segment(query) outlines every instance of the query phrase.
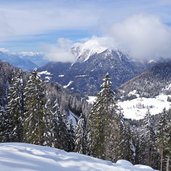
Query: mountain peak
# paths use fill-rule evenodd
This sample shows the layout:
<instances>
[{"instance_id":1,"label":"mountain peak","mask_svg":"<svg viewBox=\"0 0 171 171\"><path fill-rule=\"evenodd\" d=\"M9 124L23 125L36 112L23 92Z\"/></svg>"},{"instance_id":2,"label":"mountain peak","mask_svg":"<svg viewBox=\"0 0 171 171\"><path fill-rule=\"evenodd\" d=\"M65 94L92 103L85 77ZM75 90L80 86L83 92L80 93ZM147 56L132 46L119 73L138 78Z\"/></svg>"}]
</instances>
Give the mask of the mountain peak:
<instances>
[{"instance_id":1,"label":"mountain peak","mask_svg":"<svg viewBox=\"0 0 171 171\"><path fill-rule=\"evenodd\" d=\"M84 42L79 43L75 43L71 50L74 55L76 56L77 60L77 62L83 62L88 60L91 55L92 57L92 55L101 53L107 50L108 52L116 49L114 48L109 47L109 45L105 42L108 42L104 39L106 38L93 38Z\"/></svg>"}]
</instances>

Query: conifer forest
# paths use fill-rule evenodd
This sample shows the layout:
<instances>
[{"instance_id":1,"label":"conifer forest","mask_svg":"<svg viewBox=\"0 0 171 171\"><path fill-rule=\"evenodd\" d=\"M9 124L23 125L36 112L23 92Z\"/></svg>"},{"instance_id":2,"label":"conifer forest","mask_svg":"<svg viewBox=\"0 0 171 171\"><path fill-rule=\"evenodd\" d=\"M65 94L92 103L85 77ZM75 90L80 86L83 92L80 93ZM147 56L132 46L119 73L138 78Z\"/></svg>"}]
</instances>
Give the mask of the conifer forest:
<instances>
[{"instance_id":1,"label":"conifer forest","mask_svg":"<svg viewBox=\"0 0 171 171\"><path fill-rule=\"evenodd\" d=\"M122 111L116 104L116 96L111 87L112 83L110 79L110 75L107 73L104 77L96 99L88 111L87 116L83 113L78 117L76 126L71 122L68 122L67 117L65 112L62 112L59 100L53 92L49 82L41 77L36 70L29 74L24 73L20 69L16 69L12 76L6 92L7 96L5 108L2 108L0 112L0 142L22 142L58 148L70 152L76 152L106 160L109 160L114 162L120 159L124 159L136 164L137 163L148 165L156 169L166 169L166 168L171 156L171 111L163 109L163 112L158 117L155 127L153 123L154 118L148 110L140 125L137 121L133 121L124 118Z\"/></svg>"}]
</instances>

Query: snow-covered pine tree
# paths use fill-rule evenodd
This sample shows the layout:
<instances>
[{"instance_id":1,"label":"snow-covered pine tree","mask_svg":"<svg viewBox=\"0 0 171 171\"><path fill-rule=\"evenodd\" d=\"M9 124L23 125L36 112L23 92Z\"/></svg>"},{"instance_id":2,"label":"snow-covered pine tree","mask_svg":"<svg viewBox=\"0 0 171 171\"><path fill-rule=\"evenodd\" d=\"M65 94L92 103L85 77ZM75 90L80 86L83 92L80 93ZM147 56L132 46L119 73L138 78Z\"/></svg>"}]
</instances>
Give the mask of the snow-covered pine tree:
<instances>
[{"instance_id":1,"label":"snow-covered pine tree","mask_svg":"<svg viewBox=\"0 0 171 171\"><path fill-rule=\"evenodd\" d=\"M3 124L7 125L6 126L4 133L6 140L4 141L21 142L23 139L23 127L22 125L24 113L24 109L23 98L24 98L23 93L24 86L23 83L23 74L21 70L15 70L15 71L13 74L12 81L11 79L11 84L8 91L8 101L6 115L6 119L5 119Z\"/></svg>"},{"instance_id":2,"label":"snow-covered pine tree","mask_svg":"<svg viewBox=\"0 0 171 171\"><path fill-rule=\"evenodd\" d=\"M118 113L118 109L114 98L114 94L112 90L111 89L111 84L109 74L106 74L101 87L102 88L97 97L97 99L92 108L91 112L89 113L87 123L88 127L87 141L88 139L88 154L102 159L106 159L114 161L115 161L123 156L120 156L123 154L124 148L121 144L122 138L123 138L122 133L121 126L123 121L121 121L121 115L119 111Z\"/></svg>"},{"instance_id":3,"label":"snow-covered pine tree","mask_svg":"<svg viewBox=\"0 0 171 171\"><path fill-rule=\"evenodd\" d=\"M75 151L83 154L86 154L87 138L87 134L86 121L85 117L82 113L79 118L75 133Z\"/></svg>"},{"instance_id":4,"label":"snow-covered pine tree","mask_svg":"<svg viewBox=\"0 0 171 171\"><path fill-rule=\"evenodd\" d=\"M161 171L165 168L166 168L165 164L164 160L165 162L166 156L166 152L168 144L168 117L169 119L168 115L168 111L167 113L165 108L164 108L162 113L160 114L160 118L158 126L157 134L157 138L156 142L158 150L159 150L160 156L160 169Z\"/></svg>"},{"instance_id":5,"label":"snow-covered pine tree","mask_svg":"<svg viewBox=\"0 0 171 171\"><path fill-rule=\"evenodd\" d=\"M166 146L165 153L166 167L166 171L170 171L171 169L171 124L169 121L166 134Z\"/></svg>"},{"instance_id":6,"label":"snow-covered pine tree","mask_svg":"<svg viewBox=\"0 0 171 171\"><path fill-rule=\"evenodd\" d=\"M120 119L121 123L120 121L121 126L120 124L121 130L120 128L121 132L121 139L119 148L120 147L121 147L120 150L120 158L128 160L132 162L133 163L135 163L135 154L136 156L135 145L133 139L133 137L130 127L129 123L124 121L123 117L121 114L122 118Z\"/></svg>"},{"instance_id":7,"label":"snow-covered pine tree","mask_svg":"<svg viewBox=\"0 0 171 171\"><path fill-rule=\"evenodd\" d=\"M47 146L53 147L55 146L54 144L55 138L53 130L56 125L57 121L56 111L53 110L52 112L53 105L52 107L51 101L50 99L46 99L45 110L46 114L45 121L45 126L44 141L44 145ZM55 117L53 121L53 119L54 115Z\"/></svg>"},{"instance_id":8,"label":"snow-covered pine tree","mask_svg":"<svg viewBox=\"0 0 171 171\"><path fill-rule=\"evenodd\" d=\"M45 88L44 83L40 78L37 72L38 71L33 71L30 76L27 82L26 86L24 90L24 94L25 98L24 97L25 109L24 129L24 141L28 143L39 144L37 145L42 145L44 144L45 126L45 105L46 101L45 96Z\"/></svg>"},{"instance_id":9,"label":"snow-covered pine tree","mask_svg":"<svg viewBox=\"0 0 171 171\"><path fill-rule=\"evenodd\" d=\"M74 151L75 147L75 142L74 144L75 138L75 132L72 121L70 123L69 121L67 125L69 126L67 126L68 134L68 142L67 140L68 144L68 151Z\"/></svg>"},{"instance_id":10,"label":"snow-covered pine tree","mask_svg":"<svg viewBox=\"0 0 171 171\"><path fill-rule=\"evenodd\" d=\"M59 106L57 100L57 99L49 99L47 100L46 111L46 126L45 141L45 145L51 146L54 147L68 151L69 151L68 146L68 138L69 134L67 128L67 127L64 121L61 113L59 110Z\"/></svg>"},{"instance_id":11,"label":"snow-covered pine tree","mask_svg":"<svg viewBox=\"0 0 171 171\"><path fill-rule=\"evenodd\" d=\"M8 133L10 131L6 131L7 128L8 130L8 126L9 126L7 121L8 119L7 114L5 110L1 108L0 111L0 142L6 142L9 140L7 139L9 134ZM7 136L6 134L7 133Z\"/></svg>"},{"instance_id":12,"label":"snow-covered pine tree","mask_svg":"<svg viewBox=\"0 0 171 171\"><path fill-rule=\"evenodd\" d=\"M154 168L158 168L159 154L158 156L156 145L155 146L156 139L156 135L153 128L151 117L150 109L148 107L147 112L144 118L144 128L145 132L142 138L140 139L144 141L142 148L142 152L141 156L143 157L144 164L151 166Z\"/></svg>"}]
</instances>

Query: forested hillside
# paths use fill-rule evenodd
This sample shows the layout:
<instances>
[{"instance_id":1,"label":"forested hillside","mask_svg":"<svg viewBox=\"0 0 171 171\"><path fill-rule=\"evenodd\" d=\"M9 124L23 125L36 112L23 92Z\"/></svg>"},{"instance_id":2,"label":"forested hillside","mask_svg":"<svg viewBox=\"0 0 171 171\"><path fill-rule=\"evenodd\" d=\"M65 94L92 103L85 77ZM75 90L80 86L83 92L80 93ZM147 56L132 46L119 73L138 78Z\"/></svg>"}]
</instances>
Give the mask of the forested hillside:
<instances>
[{"instance_id":1,"label":"forested hillside","mask_svg":"<svg viewBox=\"0 0 171 171\"><path fill-rule=\"evenodd\" d=\"M116 96L111 87L112 83L111 83L109 74L106 74L96 100L92 106L88 104L84 98L74 95L59 85L54 83L50 83L46 80L42 80L38 72L34 71L26 76L21 70L14 70L11 76L11 81L6 88L8 95L6 99L6 105L1 109L0 140L2 142L21 142L54 147L68 151L73 151L103 159L110 160L114 162L120 159L125 159L130 161L135 164L139 163L147 165L157 169L161 167L165 168L170 154L170 136L171 127L170 123L171 117L171 112L165 110L159 115L151 117L150 110L146 113L144 119L140 121L136 121L125 119L120 109L117 105Z\"/></svg>"}]
</instances>

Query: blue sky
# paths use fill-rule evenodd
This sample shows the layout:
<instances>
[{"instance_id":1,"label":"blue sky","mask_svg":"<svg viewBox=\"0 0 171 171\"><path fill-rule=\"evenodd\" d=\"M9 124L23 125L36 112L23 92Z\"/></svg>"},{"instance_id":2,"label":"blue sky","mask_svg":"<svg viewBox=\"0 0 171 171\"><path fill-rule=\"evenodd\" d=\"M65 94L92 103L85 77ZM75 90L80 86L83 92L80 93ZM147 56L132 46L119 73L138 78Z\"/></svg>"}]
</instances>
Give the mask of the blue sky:
<instances>
[{"instance_id":1,"label":"blue sky","mask_svg":"<svg viewBox=\"0 0 171 171\"><path fill-rule=\"evenodd\" d=\"M169 28L171 21L171 0L23 0L0 0L0 48L6 48L13 51L43 51L45 46L56 44L59 38L63 38L71 40L74 42L79 41L86 38L90 38L93 36L105 36L109 34L111 28L116 24L121 23L133 16L139 15L152 16L159 18L162 24Z\"/></svg>"}]
</instances>

